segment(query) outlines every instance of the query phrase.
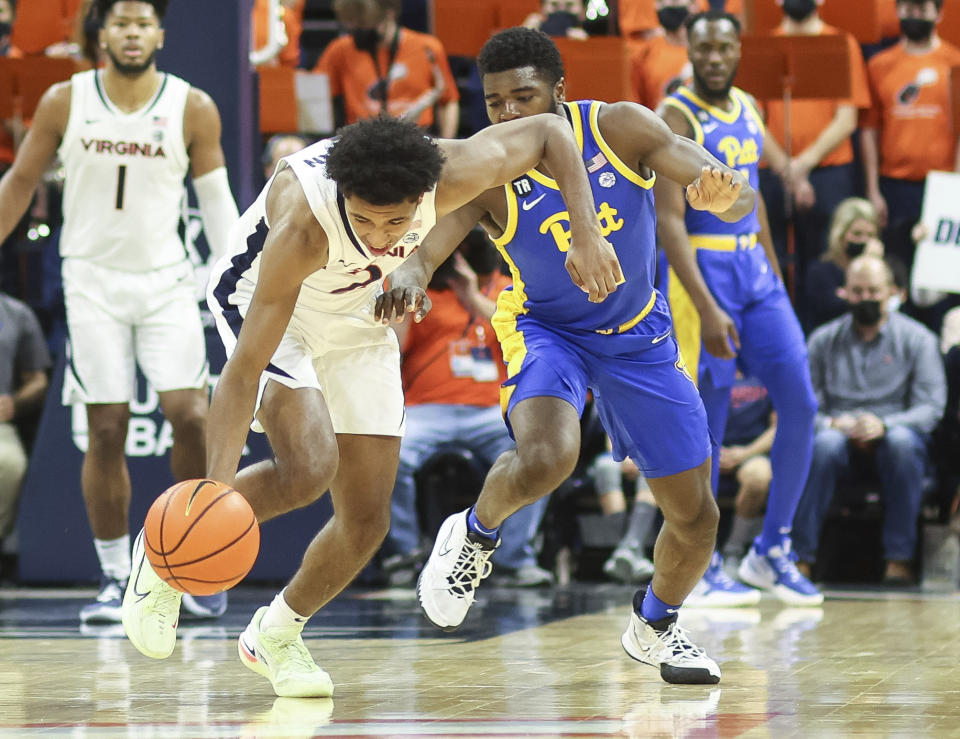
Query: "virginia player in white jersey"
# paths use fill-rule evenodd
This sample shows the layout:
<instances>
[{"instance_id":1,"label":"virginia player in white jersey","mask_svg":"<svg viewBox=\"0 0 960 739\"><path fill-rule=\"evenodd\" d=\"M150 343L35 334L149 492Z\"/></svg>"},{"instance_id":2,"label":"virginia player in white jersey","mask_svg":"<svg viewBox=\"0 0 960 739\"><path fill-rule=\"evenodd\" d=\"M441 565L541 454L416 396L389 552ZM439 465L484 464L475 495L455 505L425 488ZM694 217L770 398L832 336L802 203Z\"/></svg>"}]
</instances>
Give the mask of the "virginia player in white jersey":
<instances>
[{"instance_id":1,"label":"virginia player in white jersey","mask_svg":"<svg viewBox=\"0 0 960 739\"><path fill-rule=\"evenodd\" d=\"M486 129L466 140L430 140L413 123L389 119L363 121L342 129L334 141L318 143L282 160L271 180L232 233L230 253L218 262L207 294L229 356L214 394L208 425L208 476L236 487L249 500L260 522L311 503L330 488L335 513L308 547L298 572L269 606L259 608L237 644L243 664L268 678L279 696L331 696L334 687L328 674L313 662L300 637L304 622L355 578L387 534L404 417L399 348L394 332L373 315L383 278L413 253L435 221L491 187L507 183L541 161L554 173L569 212L572 241L566 258L571 273L593 300L599 301L615 290L622 275L615 254L601 234L586 173L569 126L557 116L540 116ZM125 629L133 644L148 657L165 658L174 651L178 594L152 572L139 536L134 548L134 567L123 603ZM236 471L249 426L253 421L267 433L275 458Z\"/></svg>"},{"instance_id":2,"label":"virginia player in white jersey","mask_svg":"<svg viewBox=\"0 0 960 739\"><path fill-rule=\"evenodd\" d=\"M154 59L165 38L161 25L167 0L132 1L96 0L104 68L80 73L45 91L13 166L0 182L0 242L7 236L27 209L36 185L56 154L65 168L64 223L60 244L70 344L63 402L86 404L89 441L82 468L82 490L104 578L96 601L80 610L83 622L119 622L122 590L131 570L128 513L131 491L124 450L137 363L158 393L162 410L173 427L172 469L177 480L203 476L207 381L205 345L195 294L195 282L178 229L185 177L189 172L197 193L207 238L215 253L225 251L227 233L238 214L229 188L220 140L221 118L211 97L180 79L157 70ZM215 615L225 607L224 596L208 601L188 600L184 606L199 615Z\"/></svg>"}]
</instances>

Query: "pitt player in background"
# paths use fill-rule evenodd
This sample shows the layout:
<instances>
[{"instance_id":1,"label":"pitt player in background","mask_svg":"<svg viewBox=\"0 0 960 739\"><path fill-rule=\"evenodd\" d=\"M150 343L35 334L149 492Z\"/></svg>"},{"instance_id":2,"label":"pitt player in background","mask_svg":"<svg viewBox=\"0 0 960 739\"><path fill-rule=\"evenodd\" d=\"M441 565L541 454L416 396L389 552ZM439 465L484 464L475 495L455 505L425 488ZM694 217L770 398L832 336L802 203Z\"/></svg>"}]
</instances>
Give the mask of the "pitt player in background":
<instances>
[{"instance_id":1,"label":"pitt player in background","mask_svg":"<svg viewBox=\"0 0 960 739\"><path fill-rule=\"evenodd\" d=\"M651 585L634 595L634 612L620 642L631 657L659 668L664 681L679 683L717 683L720 668L676 626L678 608L705 571L714 545L719 514L710 489L711 443L702 402L677 350L667 302L653 287L656 246L653 189L657 171L683 185L690 205L736 221L755 209L756 193L743 177L691 141L674 135L651 111L634 103L564 102L564 73L559 51L547 35L531 29L512 28L493 36L478 57L489 119L496 124L548 111L564 119L574 132L592 188L602 234L615 246L625 281L601 303L588 300L565 273L565 255L570 247L570 220L550 172L535 167L503 187L487 191L438 225L412 260L394 275L394 288L381 303L383 315L392 316L425 286L431 273L476 222L483 224L510 266L514 285L501 293L493 321L508 368L501 403L517 447L503 454L491 468L476 506L446 519L417 587L421 605L432 623L448 630L462 624L480 581L490 573L488 558L498 544L498 528L511 513L552 491L574 471L580 448L580 417L588 388L592 391L618 460L628 456L641 468L666 519L656 545L656 570Z\"/></svg>"},{"instance_id":2,"label":"pitt player in background","mask_svg":"<svg viewBox=\"0 0 960 739\"><path fill-rule=\"evenodd\" d=\"M185 177L189 170L197 194L207 238L215 255L226 250L227 232L237 217L220 142L221 121L216 105L206 93L155 67L155 56L165 40L162 22L168 0L129 1L97 0L94 5L100 21L99 42L106 63L102 69L83 72L46 90L13 165L0 182L0 243L25 213L38 182L56 153L66 172L60 251L70 344L63 402L86 404L89 440L83 462L81 486L103 576L97 600L80 611L82 622L119 622L123 588L131 569L128 515L131 493L125 451L130 402L133 398L136 362L158 393L161 406L175 433L170 463L176 480L202 477L205 470L204 434L207 409L207 360L191 265L178 232ZM185 608L195 615L212 616L221 614L227 602L223 596L185 600Z\"/></svg>"},{"instance_id":3,"label":"pitt player in background","mask_svg":"<svg viewBox=\"0 0 960 739\"><path fill-rule=\"evenodd\" d=\"M659 179L656 190L659 241L672 266L669 293L682 353L697 380L713 436L722 440L736 368L736 351L746 373L760 379L767 388L778 417L777 432L770 455L773 472L763 530L739 567L739 578L753 586L772 590L781 600L794 605L819 605L823 596L797 569L790 552L790 532L795 511L807 477L812 451L816 402L810 378L805 341L784 286L773 247L762 199L740 221L724 221L707 212L688 206L678 185ZM754 99L732 84L740 60L739 21L730 14L712 11L693 16L687 21L689 55L693 68L693 88L683 87L666 99L660 109L663 119L675 133L698 142L732 168L738 169L756 188L765 130ZM700 605L744 605L758 602L760 593L732 580L723 571L718 553L693 593ZM711 482L716 492L718 467L715 463Z\"/></svg>"}]
</instances>

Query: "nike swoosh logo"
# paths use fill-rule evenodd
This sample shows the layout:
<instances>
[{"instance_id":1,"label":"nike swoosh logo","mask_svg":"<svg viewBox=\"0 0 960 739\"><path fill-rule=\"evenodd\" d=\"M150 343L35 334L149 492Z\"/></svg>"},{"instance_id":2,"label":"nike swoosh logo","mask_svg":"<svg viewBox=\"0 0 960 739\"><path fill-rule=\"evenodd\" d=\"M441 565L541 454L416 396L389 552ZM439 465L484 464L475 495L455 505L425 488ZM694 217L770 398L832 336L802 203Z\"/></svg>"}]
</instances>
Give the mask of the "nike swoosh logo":
<instances>
[{"instance_id":1,"label":"nike swoosh logo","mask_svg":"<svg viewBox=\"0 0 960 739\"><path fill-rule=\"evenodd\" d=\"M89 125L94 124L99 122L99 120L97 119L86 119L84 124Z\"/></svg>"},{"instance_id":2,"label":"nike swoosh logo","mask_svg":"<svg viewBox=\"0 0 960 739\"><path fill-rule=\"evenodd\" d=\"M266 659L260 654L243 638L241 634L240 641L241 645L253 661L260 661L267 665Z\"/></svg>"},{"instance_id":3,"label":"nike swoosh logo","mask_svg":"<svg viewBox=\"0 0 960 739\"><path fill-rule=\"evenodd\" d=\"M139 603L151 594L150 590L141 593L138 588L139 578L143 568L143 561L142 559L138 568L136 577L133 584L133 592ZM144 558L145 560L145 553Z\"/></svg>"},{"instance_id":4,"label":"nike swoosh logo","mask_svg":"<svg viewBox=\"0 0 960 739\"><path fill-rule=\"evenodd\" d=\"M444 556L452 551L449 545L449 541L452 534L452 528L443 543L441 545L440 551L438 551L438 556Z\"/></svg>"},{"instance_id":5,"label":"nike swoosh logo","mask_svg":"<svg viewBox=\"0 0 960 739\"><path fill-rule=\"evenodd\" d=\"M543 193L538 197L531 201L526 201L526 200L522 202L522 208L525 212L532 208L545 197L546 193Z\"/></svg>"},{"instance_id":6,"label":"nike swoosh logo","mask_svg":"<svg viewBox=\"0 0 960 739\"><path fill-rule=\"evenodd\" d=\"M655 344L660 342L671 336L672 332L668 332L651 340L651 344Z\"/></svg>"}]
</instances>

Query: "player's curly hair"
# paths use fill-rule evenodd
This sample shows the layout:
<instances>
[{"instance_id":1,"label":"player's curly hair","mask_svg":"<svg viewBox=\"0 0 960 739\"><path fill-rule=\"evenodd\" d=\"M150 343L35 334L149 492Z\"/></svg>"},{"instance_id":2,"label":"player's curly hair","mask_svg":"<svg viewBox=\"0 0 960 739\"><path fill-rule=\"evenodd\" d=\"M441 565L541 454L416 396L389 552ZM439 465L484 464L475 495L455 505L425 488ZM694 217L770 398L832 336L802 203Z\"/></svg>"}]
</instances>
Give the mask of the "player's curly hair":
<instances>
[{"instance_id":1,"label":"player's curly hair","mask_svg":"<svg viewBox=\"0 0 960 739\"><path fill-rule=\"evenodd\" d=\"M335 142L328 151L326 162L326 174L336 182L345 195L357 197L373 205L390 205L416 199L436 185L445 159L440 149L415 123L382 116L375 119L362 120L340 129Z\"/></svg>"},{"instance_id":2,"label":"player's curly hair","mask_svg":"<svg viewBox=\"0 0 960 739\"><path fill-rule=\"evenodd\" d=\"M513 27L495 34L484 44L477 59L477 64L481 78L486 74L506 71L522 67L533 66L542 77L551 85L556 84L564 75L563 63L558 48L548 35L539 30L521 27Z\"/></svg>"},{"instance_id":3,"label":"player's curly hair","mask_svg":"<svg viewBox=\"0 0 960 739\"><path fill-rule=\"evenodd\" d=\"M101 25L104 23L112 8L115 4L122 0L95 0L93 8L96 14L96 17ZM137 1L149 3L153 7L158 18L162 22L166 13L170 0L139 0Z\"/></svg>"}]
</instances>

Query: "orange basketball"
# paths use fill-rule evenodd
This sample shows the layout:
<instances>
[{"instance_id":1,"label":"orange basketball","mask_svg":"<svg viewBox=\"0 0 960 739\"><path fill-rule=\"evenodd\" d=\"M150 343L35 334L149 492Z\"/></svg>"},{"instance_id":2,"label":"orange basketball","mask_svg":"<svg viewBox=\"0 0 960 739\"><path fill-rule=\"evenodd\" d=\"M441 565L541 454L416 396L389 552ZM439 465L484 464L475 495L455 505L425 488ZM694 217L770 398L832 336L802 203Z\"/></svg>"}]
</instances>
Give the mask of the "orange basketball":
<instances>
[{"instance_id":1,"label":"orange basketball","mask_svg":"<svg viewBox=\"0 0 960 739\"><path fill-rule=\"evenodd\" d=\"M152 505L146 517L144 543L147 558L158 575L177 590L194 595L211 595L231 588L246 576L256 560L260 539L259 528L253 510L241 494L223 483L206 479L193 479L176 484L160 495Z\"/></svg>"}]
</instances>

